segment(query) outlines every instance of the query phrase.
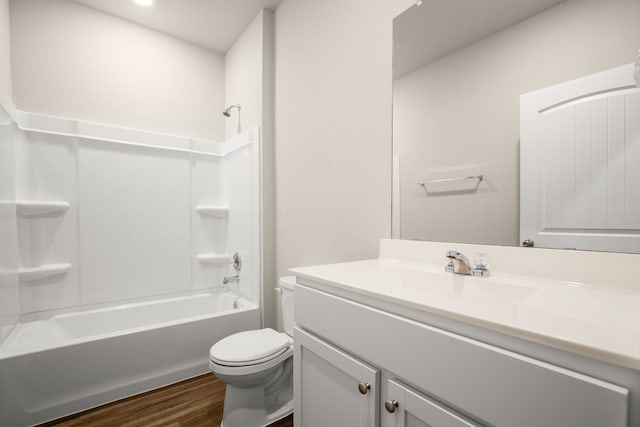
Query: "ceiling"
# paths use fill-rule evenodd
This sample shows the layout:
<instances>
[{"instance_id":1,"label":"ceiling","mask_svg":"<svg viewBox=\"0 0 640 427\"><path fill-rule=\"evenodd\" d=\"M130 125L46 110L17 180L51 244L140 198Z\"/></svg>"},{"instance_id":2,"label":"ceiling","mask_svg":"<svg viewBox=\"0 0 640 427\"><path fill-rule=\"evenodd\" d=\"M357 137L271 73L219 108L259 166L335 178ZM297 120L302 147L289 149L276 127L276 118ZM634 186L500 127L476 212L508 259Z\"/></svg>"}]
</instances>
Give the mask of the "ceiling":
<instances>
[{"instance_id":1,"label":"ceiling","mask_svg":"<svg viewBox=\"0 0 640 427\"><path fill-rule=\"evenodd\" d=\"M437 0L423 0L421 6L415 5L394 19L393 28L394 45L393 70L394 79L432 62L479 40L487 37L556 5L563 2L564 0Z\"/></svg>"},{"instance_id":2,"label":"ceiling","mask_svg":"<svg viewBox=\"0 0 640 427\"><path fill-rule=\"evenodd\" d=\"M274 9L284 0L154 0L154 4L149 7L143 7L136 4L131 0L74 0L77 2L110 14L179 38L216 52L221 53L226 52L262 8Z\"/></svg>"}]
</instances>

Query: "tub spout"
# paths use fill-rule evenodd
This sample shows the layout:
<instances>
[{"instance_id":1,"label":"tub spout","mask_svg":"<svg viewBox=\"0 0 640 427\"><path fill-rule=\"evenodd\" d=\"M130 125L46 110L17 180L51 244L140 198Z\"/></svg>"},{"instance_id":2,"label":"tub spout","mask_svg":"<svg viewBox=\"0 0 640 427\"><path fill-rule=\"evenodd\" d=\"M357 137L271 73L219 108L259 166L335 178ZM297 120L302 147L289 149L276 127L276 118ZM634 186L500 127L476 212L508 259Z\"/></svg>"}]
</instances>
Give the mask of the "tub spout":
<instances>
[{"instance_id":1,"label":"tub spout","mask_svg":"<svg viewBox=\"0 0 640 427\"><path fill-rule=\"evenodd\" d=\"M240 280L240 278L238 274L236 274L236 275L223 278L223 283L224 285L232 283L234 284L238 284Z\"/></svg>"}]
</instances>

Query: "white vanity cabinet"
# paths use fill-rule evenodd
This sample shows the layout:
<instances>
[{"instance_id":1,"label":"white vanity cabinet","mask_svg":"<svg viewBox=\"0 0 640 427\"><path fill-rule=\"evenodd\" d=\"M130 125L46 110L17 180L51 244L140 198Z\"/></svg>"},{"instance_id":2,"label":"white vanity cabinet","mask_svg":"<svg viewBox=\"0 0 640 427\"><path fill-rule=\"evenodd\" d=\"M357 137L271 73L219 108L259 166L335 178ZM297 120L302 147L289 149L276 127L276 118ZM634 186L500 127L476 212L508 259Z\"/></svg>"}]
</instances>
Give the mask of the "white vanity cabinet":
<instances>
[{"instance_id":1,"label":"white vanity cabinet","mask_svg":"<svg viewBox=\"0 0 640 427\"><path fill-rule=\"evenodd\" d=\"M369 305L350 295L335 295L331 287L305 280L296 287L296 314L294 387L296 403L294 416L296 427L333 426L403 427L416 426L441 427L475 426L522 427L556 426L561 427L632 427L634 422L630 417L631 407L638 409L637 398L630 404L629 388L605 380L591 372L578 371L567 365L561 366L455 333ZM580 358L579 365L584 368L584 361Z\"/></svg>"},{"instance_id":2,"label":"white vanity cabinet","mask_svg":"<svg viewBox=\"0 0 640 427\"><path fill-rule=\"evenodd\" d=\"M416 391L396 380L385 379L386 391L385 396L380 395L380 370L348 354L320 339L296 327L295 332L295 353L294 360L296 373L295 384L295 391L300 409L296 413L296 425L311 427L341 426L370 427L379 425L378 416L382 410L382 427L429 427L433 426L452 427L473 427L478 426Z\"/></svg>"}]
</instances>

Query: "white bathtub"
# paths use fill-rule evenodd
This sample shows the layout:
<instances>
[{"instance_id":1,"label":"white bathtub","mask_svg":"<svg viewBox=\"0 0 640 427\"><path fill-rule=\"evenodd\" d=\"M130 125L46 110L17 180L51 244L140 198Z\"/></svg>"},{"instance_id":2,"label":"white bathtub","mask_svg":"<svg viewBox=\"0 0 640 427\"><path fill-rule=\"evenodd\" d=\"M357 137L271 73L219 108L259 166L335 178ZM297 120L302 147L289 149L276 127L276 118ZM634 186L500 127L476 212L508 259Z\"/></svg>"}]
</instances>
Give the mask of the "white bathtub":
<instances>
[{"instance_id":1,"label":"white bathtub","mask_svg":"<svg viewBox=\"0 0 640 427\"><path fill-rule=\"evenodd\" d=\"M236 332L260 327L260 312L256 304L240 299L238 309L233 308L236 297L230 292L208 293L87 310L79 312L55 314L20 322L0 346L0 426L26 426L41 423L174 382L208 372L208 352L211 345L219 339Z\"/></svg>"}]
</instances>

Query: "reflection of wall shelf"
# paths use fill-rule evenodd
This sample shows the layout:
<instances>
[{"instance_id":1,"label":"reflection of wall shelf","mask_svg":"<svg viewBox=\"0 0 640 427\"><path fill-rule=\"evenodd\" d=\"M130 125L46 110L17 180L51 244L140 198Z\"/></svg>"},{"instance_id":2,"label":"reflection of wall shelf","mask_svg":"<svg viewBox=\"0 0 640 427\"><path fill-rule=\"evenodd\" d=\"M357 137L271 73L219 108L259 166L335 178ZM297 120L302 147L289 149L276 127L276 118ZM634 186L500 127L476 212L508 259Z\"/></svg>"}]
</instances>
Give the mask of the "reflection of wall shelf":
<instances>
[{"instance_id":1,"label":"reflection of wall shelf","mask_svg":"<svg viewBox=\"0 0 640 427\"><path fill-rule=\"evenodd\" d=\"M15 202L18 214L24 216L36 216L61 213L69 209L70 205L67 201L32 201L20 200Z\"/></svg>"},{"instance_id":2,"label":"reflection of wall shelf","mask_svg":"<svg viewBox=\"0 0 640 427\"><path fill-rule=\"evenodd\" d=\"M460 166L462 167L436 169L426 172L426 179L420 180L417 184L421 187L427 195L455 195L476 193L480 188L481 184L486 181L486 177L478 166Z\"/></svg>"},{"instance_id":3,"label":"reflection of wall shelf","mask_svg":"<svg viewBox=\"0 0 640 427\"><path fill-rule=\"evenodd\" d=\"M45 264L37 267L21 268L18 271L19 282L27 282L39 280L68 272L71 268L71 264L67 263L61 263L59 264Z\"/></svg>"},{"instance_id":4,"label":"reflection of wall shelf","mask_svg":"<svg viewBox=\"0 0 640 427\"><path fill-rule=\"evenodd\" d=\"M218 218L224 218L228 216L229 211L228 207L215 206L207 205L198 205L195 210L201 214L201 215L206 216Z\"/></svg>"},{"instance_id":5,"label":"reflection of wall shelf","mask_svg":"<svg viewBox=\"0 0 640 427\"><path fill-rule=\"evenodd\" d=\"M460 176L459 177L447 178L434 179L427 181L421 181L417 183L423 187L429 184L443 183L454 182L469 180L474 180L483 181L484 177L481 173L480 175Z\"/></svg>"},{"instance_id":6,"label":"reflection of wall shelf","mask_svg":"<svg viewBox=\"0 0 640 427\"><path fill-rule=\"evenodd\" d=\"M222 265L230 263L230 258L229 254L221 254L206 253L202 254L197 254L197 258L201 263L208 264Z\"/></svg>"}]
</instances>

